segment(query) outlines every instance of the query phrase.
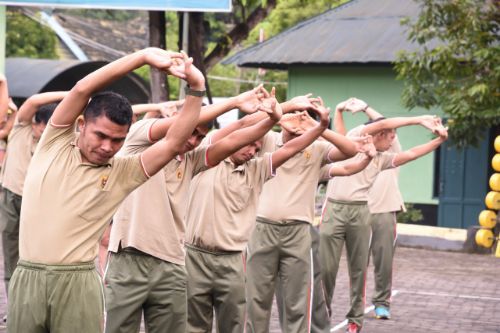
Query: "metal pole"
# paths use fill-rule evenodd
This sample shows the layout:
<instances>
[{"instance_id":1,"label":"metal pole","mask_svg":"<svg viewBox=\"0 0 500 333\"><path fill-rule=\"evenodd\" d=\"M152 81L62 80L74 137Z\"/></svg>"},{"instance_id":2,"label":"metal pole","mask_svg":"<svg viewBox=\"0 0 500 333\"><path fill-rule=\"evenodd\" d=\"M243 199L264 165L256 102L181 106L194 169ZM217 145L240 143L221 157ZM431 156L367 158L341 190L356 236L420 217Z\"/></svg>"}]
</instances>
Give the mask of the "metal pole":
<instances>
[{"instance_id":1,"label":"metal pole","mask_svg":"<svg viewBox=\"0 0 500 333\"><path fill-rule=\"evenodd\" d=\"M188 36L189 30L189 12L184 12L183 15L182 37L182 50L186 52L187 53L188 52L189 42L188 38L190 37ZM186 83L184 80L180 80L179 96L179 100L185 98L184 87L185 89Z\"/></svg>"}]
</instances>

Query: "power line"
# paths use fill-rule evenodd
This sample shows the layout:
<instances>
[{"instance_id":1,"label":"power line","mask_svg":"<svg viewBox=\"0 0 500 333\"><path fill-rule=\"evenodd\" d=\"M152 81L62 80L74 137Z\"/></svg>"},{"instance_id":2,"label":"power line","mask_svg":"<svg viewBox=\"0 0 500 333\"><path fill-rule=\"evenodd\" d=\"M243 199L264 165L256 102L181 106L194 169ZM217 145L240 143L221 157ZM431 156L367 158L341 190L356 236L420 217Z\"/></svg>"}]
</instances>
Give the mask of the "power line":
<instances>
[{"instance_id":1,"label":"power line","mask_svg":"<svg viewBox=\"0 0 500 333\"><path fill-rule=\"evenodd\" d=\"M236 78L225 77L212 75L207 75L208 78L216 80L224 81L237 82L242 83L259 84L261 83L273 85L288 85L288 82L282 81L264 81L256 79L257 80L251 80Z\"/></svg>"}]
</instances>

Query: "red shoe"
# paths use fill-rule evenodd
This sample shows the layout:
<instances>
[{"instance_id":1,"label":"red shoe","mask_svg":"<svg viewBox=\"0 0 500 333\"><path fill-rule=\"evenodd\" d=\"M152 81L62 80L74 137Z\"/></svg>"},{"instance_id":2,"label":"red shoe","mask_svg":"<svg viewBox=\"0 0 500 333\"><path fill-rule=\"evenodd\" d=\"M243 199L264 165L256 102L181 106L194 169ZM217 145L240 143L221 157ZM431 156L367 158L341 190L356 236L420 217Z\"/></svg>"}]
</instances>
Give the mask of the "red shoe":
<instances>
[{"instance_id":1,"label":"red shoe","mask_svg":"<svg viewBox=\"0 0 500 333\"><path fill-rule=\"evenodd\" d=\"M346 331L346 333L359 333L361 331L361 327L356 324L353 322L349 322Z\"/></svg>"}]
</instances>

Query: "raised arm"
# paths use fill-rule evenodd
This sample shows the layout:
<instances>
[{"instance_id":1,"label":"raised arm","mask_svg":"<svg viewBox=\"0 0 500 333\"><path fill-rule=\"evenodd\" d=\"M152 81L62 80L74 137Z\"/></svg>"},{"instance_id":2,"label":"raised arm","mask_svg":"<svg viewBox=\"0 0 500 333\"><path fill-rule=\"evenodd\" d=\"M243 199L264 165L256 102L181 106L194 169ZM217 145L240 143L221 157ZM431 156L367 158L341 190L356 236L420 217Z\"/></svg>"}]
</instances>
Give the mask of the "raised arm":
<instances>
[{"instance_id":1,"label":"raised arm","mask_svg":"<svg viewBox=\"0 0 500 333\"><path fill-rule=\"evenodd\" d=\"M448 136L447 130L445 129L440 131L440 135L436 138L427 143L414 147L406 151L401 152L396 155L393 161L393 165L396 167L403 165L420 157L438 148L441 144L447 140Z\"/></svg>"},{"instance_id":2,"label":"raised arm","mask_svg":"<svg viewBox=\"0 0 500 333\"><path fill-rule=\"evenodd\" d=\"M345 136L347 133L344 120L343 117L343 113L344 109L342 107L342 103L339 103L336 107L334 114L334 128L337 133Z\"/></svg>"},{"instance_id":3,"label":"raised arm","mask_svg":"<svg viewBox=\"0 0 500 333\"><path fill-rule=\"evenodd\" d=\"M8 112L9 106L9 97L7 81L6 76L0 73L0 120L2 120L3 121L6 117Z\"/></svg>"},{"instance_id":4,"label":"raised arm","mask_svg":"<svg viewBox=\"0 0 500 333\"><path fill-rule=\"evenodd\" d=\"M328 157L329 161L335 161L344 160L351 157L356 155L359 151L359 146L353 141L343 135L344 134L337 133L329 129L327 129L322 133L322 137L334 145L335 147L330 150ZM323 102L321 98L318 99L320 100L314 104L319 109L323 109L330 113L330 109L325 107Z\"/></svg>"},{"instance_id":5,"label":"raised arm","mask_svg":"<svg viewBox=\"0 0 500 333\"><path fill-rule=\"evenodd\" d=\"M269 109L265 107L261 108L263 111L267 112L268 117L251 126L242 128L233 132L214 143L207 149L207 161L210 166L214 166L224 159L245 146L256 141L264 136L281 118L282 112L280 104L276 100L271 104Z\"/></svg>"},{"instance_id":6,"label":"raised arm","mask_svg":"<svg viewBox=\"0 0 500 333\"><path fill-rule=\"evenodd\" d=\"M146 64L153 66L181 78L185 78L184 74L180 68L185 66L176 63L174 59L184 59L182 54L155 48L147 48L123 57L93 72L82 79L75 85L61 103L57 107L52 117L52 124L60 126L68 126L74 123L77 118L82 112L93 94L108 86L113 82L124 76L131 71Z\"/></svg>"},{"instance_id":7,"label":"raised arm","mask_svg":"<svg viewBox=\"0 0 500 333\"><path fill-rule=\"evenodd\" d=\"M17 112L18 111L13 111L13 113L9 115L6 121L0 129L0 139L4 140L7 139L13 127L15 118L16 118Z\"/></svg>"},{"instance_id":8,"label":"raised arm","mask_svg":"<svg viewBox=\"0 0 500 333\"><path fill-rule=\"evenodd\" d=\"M260 85L250 90L242 93L238 95L227 99L221 102L206 106L202 108L202 112L200 115L200 123L205 123L211 121L221 115L233 109L238 109L242 112L248 114L254 113L258 110L264 96L263 90L263 86Z\"/></svg>"},{"instance_id":9,"label":"raised arm","mask_svg":"<svg viewBox=\"0 0 500 333\"><path fill-rule=\"evenodd\" d=\"M376 149L371 139L363 146L364 152L364 157L360 159L355 159L345 164L340 166L334 165L330 168L329 173L330 177L341 176L347 176L355 174L361 171L366 168L373 158L377 153Z\"/></svg>"},{"instance_id":10,"label":"raised arm","mask_svg":"<svg viewBox=\"0 0 500 333\"><path fill-rule=\"evenodd\" d=\"M194 96L187 94L185 100L182 111L174 119L164 139L159 141L147 149L142 154L141 159L145 172L150 176L154 175L158 171L177 155L181 152L183 146L193 131L197 124L201 108L202 97ZM205 82L203 74L192 64L193 58L184 59L184 68L183 72L186 80L191 89L199 91L203 91L205 87Z\"/></svg>"},{"instance_id":11,"label":"raised arm","mask_svg":"<svg viewBox=\"0 0 500 333\"><path fill-rule=\"evenodd\" d=\"M423 115L425 116L409 117L398 117L390 118L379 121L366 125L362 130L361 134L367 134L371 135L380 131L390 129L396 129L400 127L408 126L413 125L420 125L434 132L435 132L440 123L438 123L439 119L438 117L429 115Z\"/></svg>"},{"instance_id":12,"label":"raised arm","mask_svg":"<svg viewBox=\"0 0 500 333\"><path fill-rule=\"evenodd\" d=\"M324 130L328 127L329 121L329 111L325 108L315 108L314 110L320 117L320 121L313 127L306 131L301 135L289 141L285 144L279 149L272 153L272 162L273 172L278 168L290 158L300 151L304 149L308 146L322 134Z\"/></svg>"},{"instance_id":13,"label":"raised arm","mask_svg":"<svg viewBox=\"0 0 500 333\"><path fill-rule=\"evenodd\" d=\"M68 91L57 91L53 92L49 92L36 94L30 97L22 104L17 113L18 122L23 123L31 123L33 117L40 107L47 104L58 102L64 99L68 95Z\"/></svg>"},{"instance_id":14,"label":"raised arm","mask_svg":"<svg viewBox=\"0 0 500 333\"><path fill-rule=\"evenodd\" d=\"M242 118L236 122L234 122L216 133L212 140L216 140L221 138L236 130L250 126L251 126L266 118L265 113L260 112L256 112ZM294 97L290 100L280 104L283 114L303 110L309 109L314 107L313 102L317 101L317 98L311 98L309 93L308 95ZM259 85L259 98L261 101L261 107L269 109L271 101L275 98L275 88L273 87L270 93L263 87Z\"/></svg>"},{"instance_id":15,"label":"raised arm","mask_svg":"<svg viewBox=\"0 0 500 333\"><path fill-rule=\"evenodd\" d=\"M340 166L332 166L329 171L330 177L341 176L349 176L358 173L366 168L371 161L373 157L365 153L365 156L361 159L347 163L346 165Z\"/></svg>"}]
</instances>

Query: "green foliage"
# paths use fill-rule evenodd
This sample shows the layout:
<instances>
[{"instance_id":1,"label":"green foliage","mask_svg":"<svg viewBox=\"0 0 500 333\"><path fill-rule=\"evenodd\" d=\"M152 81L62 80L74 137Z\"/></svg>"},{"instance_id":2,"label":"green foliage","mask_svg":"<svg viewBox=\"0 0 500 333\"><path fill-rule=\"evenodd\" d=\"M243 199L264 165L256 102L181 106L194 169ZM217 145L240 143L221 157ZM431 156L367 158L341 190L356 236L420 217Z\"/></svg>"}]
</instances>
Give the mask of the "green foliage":
<instances>
[{"instance_id":1,"label":"green foliage","mask_svg":"<svg viewBox=\"0 0 500 333\"><path fill-rule=\"evenodd\" d=\"M420 51L412 52L402 52L396 64L399 79L404 80L403 103L412 109L418 106L426 108L440 107L449 119L450 135L452 143L460 147L470 144L477 144L489 127L500 124L500 45L499 4L493 1L469 0L418 0L422 5L422 10L416 22L403 21L409 28L409 39L421 45Z\"/></svg>"},{"instance_id":2,"label":"green foliage","mask_svg":"<svg viewBox=\"0 0 500 333\"><path fill-rule=\"evenodd\" d=\"M414 207L413 204L406 204L406 212L402 212L402 211L397 214L397 222L400 223L412 223L419 222L423 220L423 215L421 210Z\"/></svg>"},{"instance_id":3,"label":"green foliage","mask_svg":"<svg viewBox=\"0 0 500 333\"><path fill-rule=\"evenodd\" d=\"M251 32L245 43L245 47L258 42L260 28L264 29L266 38L267 39L299 23L300 22L322 13L328 10L336 7L348 1L349 0L318 0L314 1L302 0L278 0L277 6L266 19L254 28Z\"/></svg>"},{"instance_id":4,"label":"green foliage","mask_svg":"<svg viewBox=\"0 0 500 333\"><path fill-rule=\"evenodd\" d=\"M55 34L48 28L25 16L21 12L7 10L6 15L7 22L6 29L7 33L6 42L6 57L23 57L36 58L53 59L57 58L56 49L57 38Z\"/></svg>"},{"instance_id":5,"label":"green foliage","mask_svg":"<svg viewBox=\"0 0 500 333\"><path fill-rule=\"evenodd\" d=\"M243 47L248 47L258 42L259 38L260 29L264 30L265 38L268 39L277 34L302 21L348 1L346 0L319 0L315 1L301 0L278 0L276 8L271 13L268 17L261 22L250 32L249 36L242 44ZM230 81L223 81L208 79L214 96L227 96L232 93L235 94L248 90L262 82L288 82L288 75L286 71L270 70L266 70L264 75L260 75L257 69L244 68L238 69L233 65L223 66L219 64L210 71L209 75L229 77L253 82L251 83L237 83ZM258 6L263 5L265 6L264 1L249 0L245 1L237 1L234 5L234 9L231 18L218 14L206 14L205 16L210 27L210 33L214 35L212 41L225 34L227 29L226 25L233 25L239 22L254 9ZM287 86L282 84L274 84L276 88L277 99L283 102L286 98L287 92ZM207 55L215 45L214 43L208 43ZM271 90L273 83L265 85L266 89Z\"/></svg>"}]
</instances>

